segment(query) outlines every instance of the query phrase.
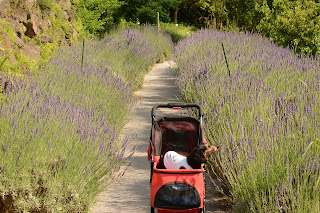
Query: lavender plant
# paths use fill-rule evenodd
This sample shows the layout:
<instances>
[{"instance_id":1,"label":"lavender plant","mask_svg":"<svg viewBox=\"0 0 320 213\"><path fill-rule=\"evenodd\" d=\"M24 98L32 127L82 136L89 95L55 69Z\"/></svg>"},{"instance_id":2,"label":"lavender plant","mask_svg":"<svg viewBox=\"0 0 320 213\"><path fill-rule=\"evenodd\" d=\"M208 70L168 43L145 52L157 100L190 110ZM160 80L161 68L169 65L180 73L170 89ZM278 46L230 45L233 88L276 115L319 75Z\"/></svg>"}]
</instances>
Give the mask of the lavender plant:
<instances>
[{"instance_id":1,"label":"lavender plant","mask_svg":"<svg viewBox=\"0 0 320 213\"><path fill-rule=\"evenodd\" d=\"M135 90L142 86L145 74L150 70L152 65L159 62L162 62L167 59L171 58L173 50L173 43L171 40L170 36L164 33L157 34L157 30L153 27L147 25L140 28L141 29L129 28L122 31L113 33L104 41L104 45L107 46L101 53L107 56L109 65L116 74L122 77L126 82L130 82ZM118 59L122 57L122 61Z\"/></svg>"},{"instance_id":2,"label":"lavender plant","mask_svg":"<svg viewBox=\"0 0 320 213\"><path fill-rule=\"evenodd\" d=\"M280 47L257 35L248 33L224 32L203 30L180 42L175 49L175 60L178 66L178 75L177 84L180 90L182 100L188 102L196 102L204 108L205 116L205 130L207 139L213 143L220 145L220 150L216 158L211 159L209 171L213 181L218 180L224 183L221 190L232 200L235 212L319 212L320 175L319 171L320 153L320 127L319 123L320 115L320 62L318 58L311 58L295 55L292 50ZM230 67L230 77L226 65L221 43L223 42Z\"/></svg>"},{"instance_id":3,"label":"lavender plant","mask_svg":"<svg viewBox=\"0 0 320 213\"><path fill-rule=\"evenodd\" d=\"M128 42L128 37L121 37L111 36L101 41L86 41L83 67L81 64L81 56L82 44L76 45L69 48L61 48L56 57L52 58L40 74L32 74L19 79L11 79L12 84L5 89L3 98L0 104L0 212L86 212L93 203L96 196L106 185L121 177L126 169L119 169L123 164L128 162L135 150L126 150L129 138L119 138L119 133L130 116L131 110L135 102L132 92L137 82L127 82L126 69L131 69L132 75L139 75L141 66L150 66L155 61L147 59L157 57L155 52L149 52L151 45L132 42L125 47L120 46ZM138 55L142 61L137 67L134 60L127 60L133 53ZM144 33L128 30L131 34L136 35L138 40ZM117 74L115 63L122 64L121 71Z\"/></svg>"}]
</instances>

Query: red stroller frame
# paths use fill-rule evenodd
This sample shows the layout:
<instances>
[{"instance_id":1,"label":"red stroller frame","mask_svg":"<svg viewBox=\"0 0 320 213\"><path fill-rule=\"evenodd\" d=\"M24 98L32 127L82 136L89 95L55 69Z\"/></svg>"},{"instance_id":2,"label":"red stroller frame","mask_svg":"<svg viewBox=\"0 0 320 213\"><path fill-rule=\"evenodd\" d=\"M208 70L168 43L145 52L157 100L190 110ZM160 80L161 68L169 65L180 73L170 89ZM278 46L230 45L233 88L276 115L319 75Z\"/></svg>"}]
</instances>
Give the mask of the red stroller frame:
<instances>
[{"instance_id":1,"label":"red stroller frame","mask_svg":"<svg viewBox=\"0 0 320 213\"><path fill-rule=\"evenodd\" d=\"M163 213L167 212L176 213L189 212L196 213L205 212L205 183L204 168L188 170L184 169L165 169L162 160L166 145L169 143L185 143L189 145L189 153L199 144L206 143L203 135L202 120L203 115L201 107L197 104L177 103L170 103L168 104L161 104L153 107L151 114L152 120L152 125L149 148L148 151L148 158L151 164L151 173L150 177L151 193L151 212L153 213L155 209ZM199 112L199 120L191 117L180 116L174 117L162 117L157 120L155 116L156 109L161 108L171 108L175 109L188 108L190 107L197 108Z\"/></svg>"}]
</instances>

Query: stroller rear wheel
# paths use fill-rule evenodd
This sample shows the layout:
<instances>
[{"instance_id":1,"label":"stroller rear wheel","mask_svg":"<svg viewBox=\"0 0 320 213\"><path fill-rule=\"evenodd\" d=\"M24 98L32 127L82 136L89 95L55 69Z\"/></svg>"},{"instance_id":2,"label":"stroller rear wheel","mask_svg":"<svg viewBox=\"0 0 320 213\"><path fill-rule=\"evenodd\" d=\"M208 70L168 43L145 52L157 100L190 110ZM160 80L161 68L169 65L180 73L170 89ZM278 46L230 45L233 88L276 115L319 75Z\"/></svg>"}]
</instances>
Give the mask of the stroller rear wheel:
<instances>
[{"instance_id":1,"label":"stroller rear wheel","mask_svg":"<svg viewBox=\"0 0 320 213\"><path fill-rule=\"evenodd\" d=\"M200 213L205 213L205 197L204 199L203 208L200 209Z\"/></svg>"}]
</instances>

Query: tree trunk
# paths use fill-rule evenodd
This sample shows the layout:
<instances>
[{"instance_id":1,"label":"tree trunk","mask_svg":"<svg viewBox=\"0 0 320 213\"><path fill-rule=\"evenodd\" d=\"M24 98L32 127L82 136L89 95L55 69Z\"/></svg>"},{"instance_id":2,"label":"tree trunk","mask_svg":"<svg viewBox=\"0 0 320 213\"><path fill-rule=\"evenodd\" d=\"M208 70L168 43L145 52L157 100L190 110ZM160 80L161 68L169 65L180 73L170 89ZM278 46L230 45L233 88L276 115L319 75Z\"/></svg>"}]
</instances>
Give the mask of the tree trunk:
<instances>
[{"instance_id":1,"label":"tree trunk","mask_svg":"<svg viewBox=\"0 0 320 213\"><path fill-rule=\"evenodd\" d=\"M174 13L174 20L173 20L176 25L178 22L178 12L179 8L175 8Z\"/></svg>"}]
</instances>

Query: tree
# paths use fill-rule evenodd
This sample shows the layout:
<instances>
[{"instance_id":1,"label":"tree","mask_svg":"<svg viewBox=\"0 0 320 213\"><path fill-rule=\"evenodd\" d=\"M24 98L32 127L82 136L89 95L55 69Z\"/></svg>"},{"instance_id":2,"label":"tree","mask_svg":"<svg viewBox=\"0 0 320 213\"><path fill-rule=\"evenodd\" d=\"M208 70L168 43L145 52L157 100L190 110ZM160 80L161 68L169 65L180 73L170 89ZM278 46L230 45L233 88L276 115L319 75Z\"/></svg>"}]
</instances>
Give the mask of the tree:
<instances>
[{"instance_id":1,"label":"tree","mask_svg":"<svg viewBox=\"0 0 320 213\"><path fill-rule=\"evenodd\" d=\"M287 47L294 48L298 53L313 54L320 53L320 4L315 1L307 0L298 0L294 1L284 0L274 0L271 9L269 7L265 2L259 9L264 15L264 16L257 28L266 36L278 44Z\"/></svg>"},{"instance_id":2,"label":"tree","mask_svg":"<svg viewBox=\"0 0 320 213\"><path fill-rule=\"evenodd\" d=\"M222 25L226 25L227 21L227 16L225 4L225 0L184 0L180 1L178 17L180 21L200 27L205 27L212 26L220 28Z\"/></svg>"},{"instance_id":3,"label":"tree","mask_svg":"<svg viewBox=\"0 0 320 213\"><path fill-rule=\"evenodd\" d=\"M182 22L193 24L199 26L217 25L221 26L222 24L226 22L227 15L225 5L225 0L125 0L121 10L127 21L132 21L134 22L139 21L142 23L155 23L156 19L156 13L160 11L160 20L164 22L169 22L171 21L175 23ZM214 23L217 22L218 24Z\"/></svg>"},{"instance_id":4,"label":"tree","mask_svg":"<svg viewBox=\"0 0 320 213\"><path fill-rule=\"evenodd\" d=\"M236 23L237 26L244 29L244 30L251 31L255 31L256 27L259 23L262 17L262 15L260 11L256 10L256 8L262 5L263 1L264 0L227 0L226 3L226 8L228 12L228 17L230 21Z\"/></svg>"},{"instance_id":5,"label":"tree","mask_svg":"<svg viewBox=\"0 0 320 213\"><path fill-rule=\"evenodd\" d=\"M212 26L216 28L222 28L223 25L226 25L226 21L227 17L225 1L223 0L198 0L197 3L196 3L203 13L204 14L206 14L206 17L202 17L200 18L204 18L206 26Z\"/></svg>"},{"instance_id":6,"label":"tree","mask_svg":"<svg viewBox=\"0 0 320 213\"><path fill-rule=\"evenodd\" d=\"M114 13L121 7L122 3L118 0L89 0L91 1L83 0L72 0L72 2L76 7L77 13L85 27L88 34L97 35L101 35L105 33L109 29L110 29L114 21Z\"/></svg>"},{"instance_id":7,"label":"tree","mask_svg":"<svg viewBox=\"0 0 320 213\"><path fill-rule=\"evenodd\" d=\"M125 0L123 5L121 9L121 14L125 17L127 21L137 22L138 21L141 23L152 23L152 24L156 23L157 12L161 13L160 14L160 20L164 22L170 22L171 20L170 12L173 8L177 7L177 5L180 0Z\"/></svg>"}]
</instances>

